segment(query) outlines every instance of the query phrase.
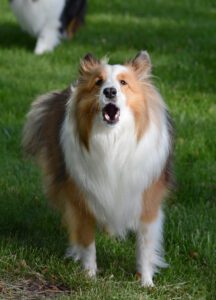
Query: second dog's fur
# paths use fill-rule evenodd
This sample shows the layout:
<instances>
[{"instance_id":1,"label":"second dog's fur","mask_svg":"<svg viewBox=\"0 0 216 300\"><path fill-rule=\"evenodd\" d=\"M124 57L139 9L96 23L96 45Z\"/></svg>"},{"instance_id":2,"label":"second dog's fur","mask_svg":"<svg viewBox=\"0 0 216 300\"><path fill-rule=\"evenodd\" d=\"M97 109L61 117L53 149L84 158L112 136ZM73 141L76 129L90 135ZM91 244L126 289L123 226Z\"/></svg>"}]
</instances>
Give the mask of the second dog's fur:
<instances>
[{"instance_id":1,"label":"second dog's fur","mask_svg":"<svg viewBox=\"0 0 216 300\"><path fill-rule=\"evenodd\" d=\"M84 18L86 10L86 0L10 0L11 7L20 24L23 29L33 36L37 37L37 41L35 49L35 54L42 54L46 52L52 51L60 42L63 37L68 38L72 37L75 32L80 25L84 22Z\"/></svg>"}]
</instances>

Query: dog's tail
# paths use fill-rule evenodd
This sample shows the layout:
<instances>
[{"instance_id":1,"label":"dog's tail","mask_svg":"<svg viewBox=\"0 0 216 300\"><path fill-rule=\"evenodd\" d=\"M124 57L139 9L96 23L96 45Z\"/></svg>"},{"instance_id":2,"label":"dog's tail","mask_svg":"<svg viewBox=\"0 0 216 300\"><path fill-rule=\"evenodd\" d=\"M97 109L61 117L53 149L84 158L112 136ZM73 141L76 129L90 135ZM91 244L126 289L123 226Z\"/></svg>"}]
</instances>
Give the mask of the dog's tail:
<instances>
[{"instance_id":1,"label":"dog's tail","mask_svg":"<svg viewBox=\"0 0 216 300\"><path fill-rule=\"evenodd\" d=\"M22 143L24 150L26 153L34 156L37 155L38 151L43 147L43 129L46 118L50 108L50 103L53 96L53 94L49 94L38 97L33 103L32 102L31 108L27 115L27 120L23 130L23 136Z\"/></svg>"},{"instance_id":2,"label":"dog's tail","mask_svg":"<svg viewBox=\"0 0 216 300\"><path fill-rule=\"evenodd\" d=\"M26 153L31 156L37 156L43 149L47 147L52 134L49 127L60 127L61 124L64 117L66 106L67 99L69 98L70 92L70 88L62 92L55 92L41 96L32 103L31 108L27 115L27 120L23 130L23 134L22 145L25 152Z\"/></svg>"}]
</instances>

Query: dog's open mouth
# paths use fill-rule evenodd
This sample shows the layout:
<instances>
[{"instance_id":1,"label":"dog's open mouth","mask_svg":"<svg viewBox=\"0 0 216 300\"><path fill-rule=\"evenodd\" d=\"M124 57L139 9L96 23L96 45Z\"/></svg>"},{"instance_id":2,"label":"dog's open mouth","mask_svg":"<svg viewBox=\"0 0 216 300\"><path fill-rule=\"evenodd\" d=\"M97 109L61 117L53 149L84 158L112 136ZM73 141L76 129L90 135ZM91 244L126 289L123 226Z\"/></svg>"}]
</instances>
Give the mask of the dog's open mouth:
<instances>
[{"instance_id":1,"label":"dog's open mouth","mask_svg":"<svg viewBox=\"0 0 216 300\"><path fill-rule=\"evenodd\" d=\"M105 107L104 107L102 111L103 119L105 121L109 124L113 125L117 123L119 120L120 113L120 109L114 104L112 103L107 104Z\"/></svg>"}]
</instances>

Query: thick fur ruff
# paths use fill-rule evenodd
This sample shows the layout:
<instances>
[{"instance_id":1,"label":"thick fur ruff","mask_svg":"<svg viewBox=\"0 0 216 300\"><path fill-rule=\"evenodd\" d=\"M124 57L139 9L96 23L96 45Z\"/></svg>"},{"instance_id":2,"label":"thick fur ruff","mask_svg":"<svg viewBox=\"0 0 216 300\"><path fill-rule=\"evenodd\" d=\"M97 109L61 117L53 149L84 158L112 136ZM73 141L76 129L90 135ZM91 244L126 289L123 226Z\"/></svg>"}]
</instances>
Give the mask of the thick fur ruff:
<instances>
[{"instance_id":1,"label":"thick fur ruff","mask_svg":"<svg viewBox=\"0 0 216 300\"><path fill-rule=\"evenodd\" d=\"M80 259L84 267L92 277L97 271L94 235L96 222L111 234L122 236L129 230L135 231L137 235L137 270L141 275L141 283L146 286L153 285L153 276L158 267L163 267L162 232L163 224L162 201L170 185L171 175L170 171L172 130L166 107L162 98L151 82L151 63L147 52L142 51L132 60L123 65L110 65L106 62L95 59L92 55L88 55L81 61L79 78L75 86L61 92L52 93L41 97L34 102L27 118L27 122L24 129L23 144L26 151L37 158L44 173L44 179L47 195L62 211L64 221L68 229L71 246L67 252L67 256L72 256L75 260Z\"/></svg>"},{"instance_id":2,"label":"thick fur ruff","mask_svg":"<svg viewBox=\"0 0 216 300\"><path fill-rule=\"evenodd\" d=\"M35 49L35 54L42 54L53 50L55 46L59 44L62 37L71 38L74 34L80 25L83 24L86 11L86 0L10 0L11 7L15 15L23 30L27 31L28 33L37 38L37 41Z\"/></svg>"}]
</instances>

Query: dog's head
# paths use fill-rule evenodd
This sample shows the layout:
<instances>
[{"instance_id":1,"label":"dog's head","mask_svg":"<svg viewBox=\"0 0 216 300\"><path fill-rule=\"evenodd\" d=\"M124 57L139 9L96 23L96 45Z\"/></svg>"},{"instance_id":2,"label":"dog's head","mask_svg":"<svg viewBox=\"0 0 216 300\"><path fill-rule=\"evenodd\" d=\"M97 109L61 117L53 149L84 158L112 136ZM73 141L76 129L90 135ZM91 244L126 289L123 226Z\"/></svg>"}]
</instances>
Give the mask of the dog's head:
<instances>
[{"instance_id":1,"label":"dog's head","mask_svg":"<svg viewBox=\"0 0 216 300\"><path fill-rule=\"evenodd\" d=\"M151 64L149 56L146 51L141 51L130 61L123 65L110 65L104 60L99 60L89 53L81 60L80 67L80 74L76 90L76 115L78 128L81 132L81 137L85 145L87 145L86 140L88 137L94 121L105 127L114 128L121 125L121 123L127 121L128 115L133 115L135 122L138 138L142 133L148 118L147 105L146 99L149 92L149 79L151 71Z\"/></svg>"}]
</instances>

